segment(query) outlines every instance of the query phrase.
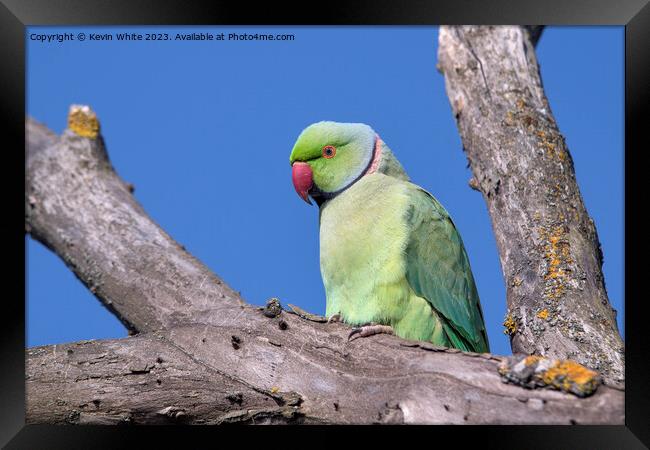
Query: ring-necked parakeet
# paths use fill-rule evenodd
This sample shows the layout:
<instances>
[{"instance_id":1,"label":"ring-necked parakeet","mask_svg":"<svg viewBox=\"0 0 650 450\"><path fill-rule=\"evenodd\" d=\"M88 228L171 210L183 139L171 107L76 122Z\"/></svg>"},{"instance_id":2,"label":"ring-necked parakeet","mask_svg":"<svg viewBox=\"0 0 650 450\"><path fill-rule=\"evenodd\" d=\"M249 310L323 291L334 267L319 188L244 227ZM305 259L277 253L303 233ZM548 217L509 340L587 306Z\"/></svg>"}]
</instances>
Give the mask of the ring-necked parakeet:
<instances>
[{"instance_id":1,"label":"ring-necked parakeet","mask_svg":"<svg viewBox=\"0 0 650 450\"><path fill-rule=\"evenodd\" d=\"M488 352L489 348L478 294L466 252L457 229L443 206L428 192L412 183L391 150L368 125L355 123L318 122L307 127L299 136L290 155L293 184L300 197L311 204L310 196L320 207L320 267L326 293L326 315L354 325L365 325L355 330L361 337L381 332L392 332L401 337L469 351Z\"/></svg>"}]
</instances>

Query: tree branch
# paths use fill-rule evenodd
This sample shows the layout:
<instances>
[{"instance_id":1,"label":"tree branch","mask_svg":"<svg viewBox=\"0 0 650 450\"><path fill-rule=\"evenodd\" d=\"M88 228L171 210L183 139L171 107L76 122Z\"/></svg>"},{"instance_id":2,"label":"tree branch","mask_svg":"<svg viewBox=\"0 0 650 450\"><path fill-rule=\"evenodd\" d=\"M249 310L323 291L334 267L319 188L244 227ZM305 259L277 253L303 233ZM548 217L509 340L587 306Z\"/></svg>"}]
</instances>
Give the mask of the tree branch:
<instances>
[{"instance_id":1,"label":"tree branch","mask_svg":"<svg viewBox=\"0 0 650 450\"><path fill-rule=\"evenodd\" d=\"M520 26L443 27L439 31L439 67L444 74L447 92L473 174L470 185L482 192L491 217L506 282L508 316L504 324L511 337L512 351L564 358L572 358L600 372L608 383L624 383L624 348L616 323L616 312L609 304L602 272L602 254L595 227L584 206L577 183L570 153L554 119L543 89L534 49L528 33Z\"/></svg>"},{"instance_id":2,"label":"tree branch","mask_svg":"<svg viewBox=\"0 0 650 450\"><path fill-rule=\"evenodd\" d=\"M172 423L209 424L238 422L251 423L447 423L466 424L509 423L516 424L623 423L623 392L604 386L586 399L551 390L528 390L501 382L497 369L498 358L491 355L468 354L433 347L386 336L348 343L344 325L313 323L285 312L275 319L264 318L265 325L250 330L246 321L221 326L195 325L110 341L93 341L29 349L27 364L27 421L41 423L108 424L127 423L144 424ZM284 331L276 325L283 319L290 325Z\"/></svg>"}]
</instances>

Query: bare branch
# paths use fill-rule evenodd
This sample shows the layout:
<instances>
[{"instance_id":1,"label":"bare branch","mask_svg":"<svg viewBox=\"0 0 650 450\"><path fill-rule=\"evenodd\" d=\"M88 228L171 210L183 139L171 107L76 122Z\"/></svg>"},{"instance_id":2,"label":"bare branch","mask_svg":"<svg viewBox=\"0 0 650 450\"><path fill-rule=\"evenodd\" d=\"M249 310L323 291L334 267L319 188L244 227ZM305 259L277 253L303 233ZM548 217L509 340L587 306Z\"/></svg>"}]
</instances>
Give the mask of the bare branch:
<instances>
[{"instance_id":1,"label":"bare branch","mask_svg":"<svg viewBox=\"0 0 650 450\"><path fill-rule=\"evenodd\" d=\"M96 341L32 348L27 353L27 423L113 424L202 423L443 423L466 424L509 423L516 424L623 423L623 392L602 385L593 396L583 399L553 390L529 390L502 382L497 371L498 358L491 355L465 354L454 349L446 350L385 335L348 343L345 325L316 323L284 312L277 318L267 318L257 311L264 324L253 328L246 319L221 326L195 325L110 341ZM278 324L281 320L287 323L283 330Z\"/></svg>"},{"instance_id":2,"label":"bare branch","mask_svg":"<svg viewBox=\"0 0 650 450\"><path fill-rule=\"evenodd\" d=\"M520 26L444 27L439 31L439 66L444 74L447 92L473 174L474 185L482 192L490 213L499 251L506 285L509 314L504 324L511 337L513 351L562 358L571 358L601 373L608 383L622 383L624 379L624 348L616 323L616 314L608 300L602 272L602 254L595 227L584 206L576 180L571 156L555 121L544 93L534 50L528 33Z\"/></svg>"}]
</instances>

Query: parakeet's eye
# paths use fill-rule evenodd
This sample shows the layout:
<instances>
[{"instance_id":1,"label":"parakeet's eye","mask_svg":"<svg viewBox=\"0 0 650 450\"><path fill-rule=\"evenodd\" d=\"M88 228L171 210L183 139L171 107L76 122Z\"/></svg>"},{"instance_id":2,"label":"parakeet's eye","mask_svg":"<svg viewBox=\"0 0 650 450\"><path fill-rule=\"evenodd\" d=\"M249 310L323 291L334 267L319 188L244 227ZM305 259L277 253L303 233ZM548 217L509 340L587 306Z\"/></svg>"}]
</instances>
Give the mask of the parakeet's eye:
<instances>
[{"instance_id":1,"label":"parakeet's eye","mask_svg":"<svg viewBox=\"0 0 650 450\"><path fill-rule=\"evenodd\" d=\"M331 145L327 145L323 147L322 152L322 156L327 159L332 158L334 157L336 153L336 148Z\"/></svg>"}]
</instances>

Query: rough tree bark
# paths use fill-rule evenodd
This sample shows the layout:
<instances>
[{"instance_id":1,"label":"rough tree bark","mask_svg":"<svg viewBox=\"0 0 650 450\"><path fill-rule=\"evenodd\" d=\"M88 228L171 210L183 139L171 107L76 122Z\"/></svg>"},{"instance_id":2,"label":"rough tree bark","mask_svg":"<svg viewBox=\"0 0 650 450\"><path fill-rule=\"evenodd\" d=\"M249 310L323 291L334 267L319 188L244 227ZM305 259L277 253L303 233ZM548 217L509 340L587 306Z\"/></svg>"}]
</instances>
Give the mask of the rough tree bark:
<instances>
[{"instance_id":1,"label":"rough tree bark","mask_svg":"<svg viewBox=\"0 0 650 450\"><path fill-rule=\"evenodd\" d=\"M594 423L623 424L623 390L605 385L586 398L547 389L527 389L504 382L496 367L506 359L490 354L466 353L384 335L348 342L349 329L345 324L319 322L270 307L263 310L244 303L240 296L174 241L149 218L111 166L94 112L79 107L71 111L68 129L59 137L31 119L26 120L26 230L62 258L80 280L137 336L116 340L92 341L28 348L26 366L27 422L88 424L147 423ZM586 372L569 373L559 366L540 372L535 384L548 384L567 390L567 386L581 385ZM532 376L540 361L525 359L508 373L511 380L518 374Z\"/></svg>"},{"instance_id":2,"label":"rough tree bark","mask_svg":"<svg viewBox=\"0 0 650 450\"><path fill-rule=\"evenodd\" d=\"M28 351L27 370L27 418L29 423L114 424L124 423L145 424L176 423L202 424L241 423L317 423L548 424L623 424L623 392L602 385L593 396L582 399L559 391L525 389L501 382L497 369L498 356L466 354L385 336L347 343L348 330L341 324L312 323L284 311L278 318L267 318L251 307L239 310L240 318L228 325L197 324L115 340L93 341L33 348ZM283 330L278 325L281 320L289 326Z\"/></svg>"},{"instance_id":3,"label":"rough tree bark","mask_svg":"<svg viewBox=\"0 0 650 450\"><path fill-rule=\"evenodd\" d=\"M507 291L508 315L504 324L510 337L513 351L562 358L572 358L602 374L607 383L624 384L624 347L616 323L616 312L609 304L602 272L603 257L595 227L584 206L576 180L571 156L554 118L544 92L532 40L539 38L539 29L528 30L518 26L442 26L439 33L438 67L444 75L447 91L473 175L469 185L481 192L487 204L496 238Z\"/></svg>"}]
</instances>

